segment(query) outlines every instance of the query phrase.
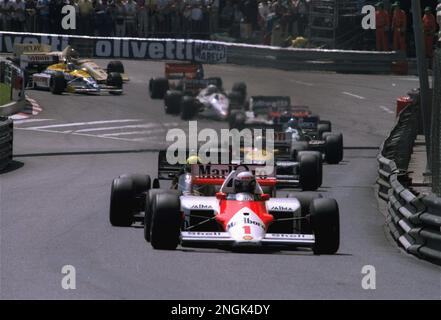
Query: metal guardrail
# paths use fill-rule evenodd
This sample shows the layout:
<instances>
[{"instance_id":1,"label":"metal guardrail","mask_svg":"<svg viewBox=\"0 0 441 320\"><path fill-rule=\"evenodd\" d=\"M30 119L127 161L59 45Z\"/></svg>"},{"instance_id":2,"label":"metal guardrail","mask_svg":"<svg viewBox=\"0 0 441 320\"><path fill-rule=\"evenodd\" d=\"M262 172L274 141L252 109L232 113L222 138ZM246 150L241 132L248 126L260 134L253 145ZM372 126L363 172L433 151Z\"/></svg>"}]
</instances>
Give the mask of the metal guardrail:
<instances>
[{"instance_id":1,"label":"metal guardrail","mask_svg":"<svg viewBox=\"0 0 441 320\"><path fill-rule=\"evenodd\" d=\"M433 195L422 195L416 196L408 187L410 181L407 176L407 170L418 126L419 105L415 102L402 110L397 122L391 133L382 145L380 153L377 158L379 165L377 184L378 184L378 196L387 202L387 208L386 223L394 239L409 253L441 265L441 199Z\"/></svg>"},{"instance_id":2,"label":"metal guardrail","mask_svg":"<svg viewBox=\"0 0 441 320\"><path fill-rule=\"evenodd\" d=\"M8 32L0 32L0 53L9 53L13 52L13 44L28 43L40 43L50 44L53 50L61 50L69 44L76 48L82 56L105 58L151 59L164 60L194 60L205 63L226 63L273 68L285 70L312 70L346 72L379 73L391 73L393 61L405 60L404 54L397 52L386 52L316 49L285 48L213 41L181 39L129 38L78 36Z\"/></svg>"},{"instance_id":3,"label":"metal guardrail","mask_svg":"<svg viewBox=\"0 0 441 320\"><path fill-rule=\"evenodd\" d=\"M12 120L4 117L0 117L0 171L6 168L8 164L12 161L13 143L13 124Z\"/></svg>"}]
</instances>

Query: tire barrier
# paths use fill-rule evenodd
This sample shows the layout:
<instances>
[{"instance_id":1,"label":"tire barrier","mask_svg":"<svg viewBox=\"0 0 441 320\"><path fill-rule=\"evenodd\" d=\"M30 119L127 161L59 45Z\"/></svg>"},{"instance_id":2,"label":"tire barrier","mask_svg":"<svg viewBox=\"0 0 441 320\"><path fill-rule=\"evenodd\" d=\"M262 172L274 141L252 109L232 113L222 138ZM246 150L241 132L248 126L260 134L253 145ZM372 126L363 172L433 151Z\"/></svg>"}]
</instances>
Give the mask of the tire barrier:
<instances>
[{"instance_id":1,"label":"tire barrier","mask_svg":"<svg viewBox=\"0 0 441 320\"><path fill-rule=\"evenodd\" d=\"M13 124L12 120L4 117L0 117L0 171L6 168L12 160L13 144Z\"/></svg>"},{"instance_id":2,"label":"tire barrier","mask_svg":"<svg viewBox=\"0 0 441 320\"><path fill-rule=\"evenodd\" d=\"M411 105L407 106L399 115L397 123L388 137L384 142L377 158L379 165L377 182L378 186L378 197L387 202L386 224L393 237L408 253L441 265L441 198L432 195L415 195L409 187L410 181L407 171L418 128L419 107L417 102L413 101Z\"/></svg>"},{"instance_id":3,"label":"tire barrier","mask_svg":"<svg viewBox=\"0 0 441 320\"><path fill-rule=\"evenodd\" d=\"M29 44L30 49L34 44L43 44L50 45L54 51L61 51L68 45L73 46L82 56L89 57L115 59L113 58L171 60L190 60L203 63L228 63L242 65L265 67L287 70L307 70L368 73L391 73L393 62L405 60L404 54L397 52L386 52L343 50L285 48L260 45L255 45L199 40L177 39L155 39L77 36L11 32L0 32L0 53L13 53L15 44Z\"/></svg>"},{"instance_id":4,"label":"tire barrier","mask_svg":"<svg viewBox=\"0 0 441 320\"><path fill-rule=\"evenodd\" d=\"M3 98L0 107L0 116L9 116L13 114L17 113L24 109L26 101L25 100L24 79L24 75L22 70L16 66L10 61L6 60L0 60L0 86L1 93Z\"/></svg>"}]
</instances>

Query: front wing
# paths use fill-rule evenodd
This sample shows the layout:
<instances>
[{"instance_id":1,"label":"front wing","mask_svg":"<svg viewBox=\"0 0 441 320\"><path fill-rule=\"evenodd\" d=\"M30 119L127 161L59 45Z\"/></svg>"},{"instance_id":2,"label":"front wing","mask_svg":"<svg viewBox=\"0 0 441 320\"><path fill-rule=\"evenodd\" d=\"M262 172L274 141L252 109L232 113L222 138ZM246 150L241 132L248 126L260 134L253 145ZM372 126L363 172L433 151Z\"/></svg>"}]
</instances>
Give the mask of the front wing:
<instances>
[{"instance_id":1,"label":"front wing","mask_svg":"<svg viewBox=\"0 0 441 320\"><path fill-rule=\"evenodd\" d=\"M259 242L237 242L231 238L228 232L183 232L181 234L181 245L184 247L219 247L251 246L253 247L258 246L265 246L269 247L273 246L294 247L308 247L313 246L315 242L315 238L313 234L291 234L271 233L267 233L263 239Z\"/></svg>"}]
</instances>

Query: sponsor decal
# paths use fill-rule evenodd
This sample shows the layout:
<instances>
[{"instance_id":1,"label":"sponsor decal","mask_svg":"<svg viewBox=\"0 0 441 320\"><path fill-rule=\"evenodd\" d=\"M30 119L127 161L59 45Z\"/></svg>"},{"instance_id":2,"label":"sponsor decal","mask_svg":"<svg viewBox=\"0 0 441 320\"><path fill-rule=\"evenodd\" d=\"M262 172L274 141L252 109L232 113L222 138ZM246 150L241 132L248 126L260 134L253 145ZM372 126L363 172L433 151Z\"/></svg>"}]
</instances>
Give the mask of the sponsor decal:
<instances>
[{"instance_id":1,"label":"sponsor decal","mask_svg":"<svg viewBox=\"0 0 441 320\"><path fill-rule=\"evenodd\" d=\"M257 226L263 229L265 229L265 226L261 223L257 221L255 221L247 217L244 217L244 224L256 225Z\"/></svg>"},{"instance_id":2,"label":"sponsor decal","mask_svg":"<svg viewBox=\"0 0 441 320\"><path fill-rule=\"evenodd\" d=\"M275 205L270 208L270 211L293 211L295 210L291 207L280 205Z\"/></svg>"},{"instance_id":3,"label":"sponsor decal","mask_svg":"<svg viewBox=\"0 0 441 320\"><path fill-rule=\"evenodd\" d=\"M244 237L243 235L243 240L249 241L253 240L253 237L249 235L245 235Z\"/></svg>"},{"instance_id":4,"label":"sponsor decal","mask_svg":"<svg viewBox=\"0 0 441 320\"><path fill-rule=\"evenodd\" d=\"M204 204L193 204L191 207L191 209L212 209L214 208L210 205Z\"/></svg>"},{"instance_id":5,"label":"sponsor decal","mask_svg":"<svg viewBox=\"0 0 441 320\"><path fill-rule=\"evenodd\" d=\"M66 48L69 44L76 48L81 44L93 48L93 57L108 58L150 59L157 60L178 60L195 61L203 63L223 63L227 62L227 49L225 45L187 40L173 40L169 39L165 40L129 38L106 38L40 34L26 33L0 32L0 53L13 53L15 45L25 44L29 46L22 52L34 52L41 48L41 45L49 45L52 51L61 51Z\"/></svg>"}]
</instances>

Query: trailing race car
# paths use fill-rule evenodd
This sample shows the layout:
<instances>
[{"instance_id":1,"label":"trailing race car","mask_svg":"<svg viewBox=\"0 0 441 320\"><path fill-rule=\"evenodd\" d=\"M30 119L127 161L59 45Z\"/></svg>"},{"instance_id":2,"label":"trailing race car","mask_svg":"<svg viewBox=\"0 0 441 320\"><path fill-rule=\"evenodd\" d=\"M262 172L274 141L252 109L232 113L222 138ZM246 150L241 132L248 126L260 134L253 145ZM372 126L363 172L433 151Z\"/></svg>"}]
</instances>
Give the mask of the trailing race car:
<instances>
[{"instance_id":1,"label":"trailing race car","mask_svg":"<svg viewBox=\"0 0 441 320\"><path fill-rule=\"evenodd\" d=\"M250 110L243 112L237 112L232 115L229 120L230 128L251 128L266 127L275 129L275 141L277 150L281 150L289 157L295 161L297 152L307 150L322 152L327 163L334 164L338 164L343 158L343 137L341 133L332 133L331 122L326 120L320 120L320 117L312 114L308 107L304 106L291 106L290 97L284 96L253 96L250 100Z\"/></svg>"},{"instance_id":2,"label":"trailing race car","mask_svg":"<svg viewBox=\"0 0 441 320\"><path fill-rule=\"evenodd\" d=\"M28 88L49 90L54 94L61 94L64 92L97 94L105 92L116 95L122 94L123 90L123 81L120 73L109 73L105 84L100 84L86 71L78 67L72 63L59 63L49 66L47 69L40 73L36 73L32 75L28 84Z\"/></svg>"},{"instance_id":3,"label":"trailing race car","mask_svg":"<svg viewBox=\"0 0 441 320\"><path fill-rule=\"evenodd\" d=\"M219 191L210 196L194 195L166 189L149 189L150 178L144 178L123 176L113 181L110 208L110 223L115 226L128 226L137 218L144 221L144 237L156 249L174 250L179 244L185 247L217 247L227 249L253 249L265 246L275 248L312 247L314 254L335 254L339 247L339 211L337 203L334 199L325 199L318 195L294 193L282 198L273 197L269 194L263 192L263 187L275 188L278 182L276 178L262 171L262 166L202 165L194 164L191 171L191 181L193 185L212 185L219 186ZM145 211L143 218L139 211Z\"/></svg>"},{"instance_id":4,"label":"trailing race car","mask_svg":"<svg viewBox=\"0 0 441 320\"><path fill-rule=\"evenodd\" d=\"M203 66L199 64L179 63L165 63L165 78L155 78L150 80L149 89L151 98L156 99L164 99L164 104L166 113L171 114L180 114L182 119L188 120L199 114L214 118L221 120L228 120L231 109L241 109L245 102L247 89L245 83L235 83L231 92L227 94L223 89L223 84L221 79L216 77L208 78L204 78Z\"/></svg>"}]
</instances>

